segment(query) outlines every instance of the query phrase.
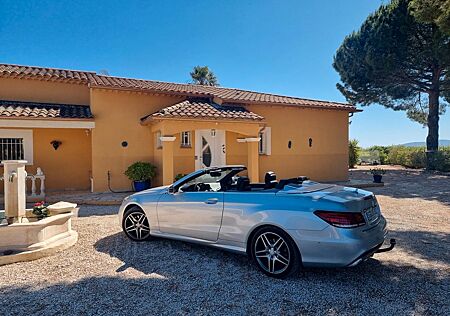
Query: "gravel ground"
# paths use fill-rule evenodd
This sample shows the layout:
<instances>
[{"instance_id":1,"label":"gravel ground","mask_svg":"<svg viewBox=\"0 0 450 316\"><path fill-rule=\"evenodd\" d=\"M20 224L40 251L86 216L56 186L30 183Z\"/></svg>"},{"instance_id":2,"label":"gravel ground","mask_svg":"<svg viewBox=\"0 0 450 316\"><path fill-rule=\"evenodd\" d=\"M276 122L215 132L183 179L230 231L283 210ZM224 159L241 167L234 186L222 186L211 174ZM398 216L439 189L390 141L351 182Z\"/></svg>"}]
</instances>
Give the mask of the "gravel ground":
<instances>
[{"instance_id":1,"label":"gravel ground","mask_svg":"<svg viewBox=\"0 0 450 316\"><path fill-rule=\"evenodd\" d=\"M386 187L374 188L385 215L389 220L390 236L397 238L398 246L394 251L381 254L354 268L346 269L309 269L287 280L278 280L266 277L250 264L246 257L186 243L158 239L142 243L134 243L125 238L117 225L117 207L84 206L80 211L80 218L74 220L74 227L79 233L79 242L73 247L54 256L34 261L0 267L0 315L46 315L75 314L80 315L153 314L256 314L307 315L311 314L376 315L396 314L433 315L450 315L450 177L410 170L391 170L385 177ZM352 171L352 178L369 178L365 170Z\"/></svg>"}]
</instances>

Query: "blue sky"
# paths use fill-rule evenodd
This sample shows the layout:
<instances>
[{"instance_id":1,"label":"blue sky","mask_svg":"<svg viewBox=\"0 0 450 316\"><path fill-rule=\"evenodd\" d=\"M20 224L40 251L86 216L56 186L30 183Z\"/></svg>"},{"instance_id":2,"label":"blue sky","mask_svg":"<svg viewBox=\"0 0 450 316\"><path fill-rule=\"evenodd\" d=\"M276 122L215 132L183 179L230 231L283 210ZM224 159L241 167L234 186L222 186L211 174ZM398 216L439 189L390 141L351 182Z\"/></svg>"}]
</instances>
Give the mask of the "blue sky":
<instances>
[{"instance_id":1,"label":"blue sky","mask_svg":"<svg viewBox=\"0 0 450 316\"><path fill-rule=\"evenodd\" d=\"M222 86L231 87L310 98L339 101L346 101L334 85L340 79L332 67L333 55L345 36L360 26L369 13L373 12L382 2L378 0L336 0L246 1L241 0L153 1L75 1L49 0L30 1L1 0L0 5L2 16L0 23L0 62L97 71L105 69L112 75L177 82L188 82L189 72L194 65L208 65L216 74ZM425 140L427 131L418 124L408 120L404 112L395 112L374 104L353 117L350 132L352 138L357 138L363 146L378 144L386 145ZM450 113L440 117L440 139L450 139Z\"/></svg>"}]
</instances>

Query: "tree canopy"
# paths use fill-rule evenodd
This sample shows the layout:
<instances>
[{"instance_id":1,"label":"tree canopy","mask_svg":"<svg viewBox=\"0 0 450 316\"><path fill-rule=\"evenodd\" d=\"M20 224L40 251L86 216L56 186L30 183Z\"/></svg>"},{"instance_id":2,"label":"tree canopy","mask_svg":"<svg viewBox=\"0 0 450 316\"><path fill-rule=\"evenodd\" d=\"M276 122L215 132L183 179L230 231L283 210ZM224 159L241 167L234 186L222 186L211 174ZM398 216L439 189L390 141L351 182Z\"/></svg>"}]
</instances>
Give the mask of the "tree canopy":
<instances>
[{"instance_id":1,"label":"tree canopy","mask_svg":"<svg viewBox=\"0 0 450 316\"><path fill-rule=\"evenodd\" d=\"M435 23L445 34L450 34L450 0L411 0L409 4L409 8L411 12L419 21L427 23Z\"/></svg>"},{"instance_id":2,"label":"tree canopy","mask_svg":"<svg viewBox=\"0 0 450 316\"><path fill-rule=\"evenodd\" d=\"M333 65L340 76L341 80L337 87L350 103L365 106L376 103L395 110L405 110L410 118L428 126L427 149L432 152L438 149L438 125L439 116L444 110L450 100L450 36L442 31L434 22L425 22L417 20L409 8L411 1L407 0L392 0L389 4L383 5L375 12L368 17L359 30L346 37L336 53Z\"/></svg>"},{"instance_id":3,"label":"tree canopy","mask_svg":"<svg viewBox=\"0 0 450 316\"><path fill-rule=\"evenodd\" d=\"M215 75L208 67L209 66L195 66L192 72L190 72L190 75L192 79L192 83L201 85L214 86L219 86L218 80L217 79Z\"/></svg>"}]
</instances>

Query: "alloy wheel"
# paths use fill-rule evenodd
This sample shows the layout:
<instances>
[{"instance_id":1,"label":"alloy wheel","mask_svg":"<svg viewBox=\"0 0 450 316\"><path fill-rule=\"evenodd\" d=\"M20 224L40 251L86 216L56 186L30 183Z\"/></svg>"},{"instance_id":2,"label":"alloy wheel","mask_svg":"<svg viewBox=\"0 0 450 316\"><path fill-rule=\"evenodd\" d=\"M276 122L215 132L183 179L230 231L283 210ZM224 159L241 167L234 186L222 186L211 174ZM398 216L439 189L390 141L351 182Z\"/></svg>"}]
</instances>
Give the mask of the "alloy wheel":
<instances>
[{"instance_id":1,"label":"alloy wheel","mask_svg":"<svg viewBox=\"0 0 450 316\"><path fill-rule=\"evenodd\" d=\"M148 220L145 213L136 211L135 212L131 212L126 215L124 222L123 227L127 235L131 238L135 240L144 240L148 238L150 234L150 229Z\"/></svg>"},{"instance_id":2,"label":"alloy wheel","mask_svg":"<svg viewBox=\"0 0 450 316\"><path fill-rule=\"evenodd\" d=\"M284 272L289 266L291 257L289 248L285 240L279 235L275 233L271 232L267 232L260 234L256 240L254 247L254 252L256 260L258 264L262 269L271 274L280 274Z\"/></svg>"}]
</instances>

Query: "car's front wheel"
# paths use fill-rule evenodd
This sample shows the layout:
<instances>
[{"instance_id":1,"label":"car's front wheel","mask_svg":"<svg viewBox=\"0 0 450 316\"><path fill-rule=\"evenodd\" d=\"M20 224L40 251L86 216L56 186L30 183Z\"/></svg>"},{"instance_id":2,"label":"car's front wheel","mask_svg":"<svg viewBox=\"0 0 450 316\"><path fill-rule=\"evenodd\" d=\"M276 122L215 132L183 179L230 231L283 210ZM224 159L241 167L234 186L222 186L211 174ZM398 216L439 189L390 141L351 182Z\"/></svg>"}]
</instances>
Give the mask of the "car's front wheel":
<instances>
[{"instance_id":1,"label":"car's front wheel","mask_svg":"<svg viewBox=\"0 0 450 316\"><path fill-rule=\"evenodd\" d=\"M270 226L271 227L262 227L254 234L251 243L251 255L254 262L263 273L272 277L283 278L299 271L300 265L300 254L296 245L289 235L279 228Z\"/></svg>"},{"instance_id":2,"label":"car's front wheel","mask_svg":"<svg viewBox=\"0 0 450 316\"><path fill-rule=\"evenodd\" d=\"M124 233L125 231L126 236L135 241L142 241L146 240L150 238L150 228L149 221L144 211L136 206L134 206L129 209L125 211L122 222L122 226Z\"/></svg>"}]
</instances>

